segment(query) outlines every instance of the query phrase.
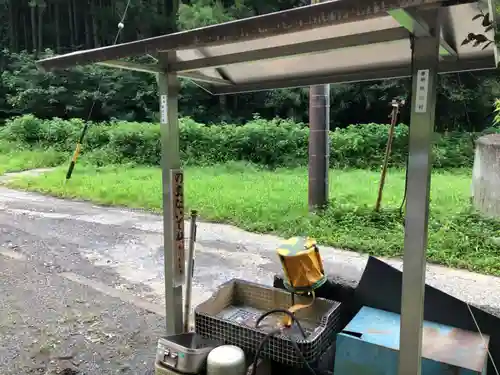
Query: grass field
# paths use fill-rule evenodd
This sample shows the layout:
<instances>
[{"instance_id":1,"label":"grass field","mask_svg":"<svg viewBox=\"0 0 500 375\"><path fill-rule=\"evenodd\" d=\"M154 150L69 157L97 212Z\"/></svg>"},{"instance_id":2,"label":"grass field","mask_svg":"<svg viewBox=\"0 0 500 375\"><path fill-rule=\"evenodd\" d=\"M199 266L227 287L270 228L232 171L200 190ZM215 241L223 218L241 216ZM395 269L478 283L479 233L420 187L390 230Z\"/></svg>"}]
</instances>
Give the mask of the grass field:
<instances>
[{"instance_id":1,"label":"grass field","mask_svg":"<svg viewBox=\"0 0 500 375\"><path fill-rule=\"evenodd\" d=\"M0 175L9 172L13 172L26 170L45 167L51 167L59 165L68 158L66 154L52 150L38 149L25 149L14 143L6 142L0 140Z\"/></svg>"},{"instance_id":2,"label":"grass field","mask_svg":"<svg viewBox=\"0 0 500 375\"><path fill-rule=\"evenodd\" d=\"M312 215L307 213L307 169L267 171L252 166L236 164L210 167L188 167L185 171L186 180L185 187L187 209L198 209L203 220L230 223L251 231L275 233L284 236L307 234L316 238L320 243L382 256L397 256L401 254L403 241L403 226L399 211L404 185L404 171L391 171L388 177L383 203L384 210L377 215L373 210L378 185L379 173L365 170L332 170L330 174L330 189L331 205L323 215ZM481 219L469 209L470 175L467 171L438 172L433 175L429 247L428 256L430 261L452 266L500 275L500 246L497 238L500 234L500 222ZM157 212L161 211L161 174L159 168L111 166L101 168L79 165L70 181L64 185L65 167L43 176L23 178L9 183L12 187L41 192L60 197L86 199L97 203L142 208Z\"/></svg>"}]
</instances>

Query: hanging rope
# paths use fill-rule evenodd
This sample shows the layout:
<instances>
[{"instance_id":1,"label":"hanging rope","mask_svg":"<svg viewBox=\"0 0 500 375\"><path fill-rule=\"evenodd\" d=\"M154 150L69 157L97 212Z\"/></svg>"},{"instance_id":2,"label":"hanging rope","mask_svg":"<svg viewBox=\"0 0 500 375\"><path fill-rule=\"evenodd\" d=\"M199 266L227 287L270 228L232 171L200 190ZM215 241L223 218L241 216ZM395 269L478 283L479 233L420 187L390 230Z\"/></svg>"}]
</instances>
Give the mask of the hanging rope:
<instances>
[{"instance_id":1,"label":"hanging rope","mask_svg":"<svg viewBox=\"0 0 500 375\"><path fill-rule=\"evenodd\" d=\"M93 112L95 106L97 101L97 97L94 97L85 123L75 148L66 176L66 181L70 179L75 166L77 160L80 153L82 144L89 127L89 122ZM120 21L117 26L118 29L112 45L116 45L120 36L121 32L124 28L124 24L131 1L132 0L128 0ZM97 91L99 94L101 88L102 80L100 80L98 86Z\"/></svg>"}]
</instances>

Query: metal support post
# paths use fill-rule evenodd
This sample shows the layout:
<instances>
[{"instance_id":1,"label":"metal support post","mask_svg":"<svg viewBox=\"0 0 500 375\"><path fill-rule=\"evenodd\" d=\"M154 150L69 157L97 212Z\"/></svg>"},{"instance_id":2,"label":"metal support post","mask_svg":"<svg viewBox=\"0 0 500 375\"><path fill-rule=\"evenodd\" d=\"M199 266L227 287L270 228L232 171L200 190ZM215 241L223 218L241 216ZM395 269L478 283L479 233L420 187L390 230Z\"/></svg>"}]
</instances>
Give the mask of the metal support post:
<instances>
[{"instance_id":1,"label":"metal support post","mask_svg":"<svg viewBox=\"0 0 500 375\"><path fill-rule=\"evenodd\" d=\"M309 162L308 197L309 209L312 211L318 208L324 208L328 202L329 183L328 179L329 165L329 114L330 104L329 85L318 85L310 87L309 100L309 127L310 131L309 138Z\"/></svg>"},{"instance_id":2,"label":"metal support post","mask_svg":"<svg viewBox=\"0 0 500 375\"><path fill-rule=\"evenodd\" d=\"M437 73L439 54L440 26L440 9L433 9L426 12L431 36L415 36L413 53L414 55L412 75L413 79L409 144L408 181L405 228L401 318L399 368L399 375L421 375L421 356L425 282L429 210L430 184L432 159L431 155L435 116Z\"/></svg>"},{"instance_id":3,"label":"metal support post","mask_svg":"<svg viewBox=\"0 0 500 375\"><path fill-rule=\"evenodd\" d=\"M328 202L329 184L328 176L329 168L329 150L330 98L330 85L316 85L310 87L309 94L309 149L308 172L308 203L310 211L325 208ZM311 0L312 4L319 3L326 0Z\"/></svg>"},{"instance_id":4,"label":"metal support post","mask_svg":"<svg viewBox=\"0 0 500 375\"><path fill-rule=\"evenodd\" d=\"M161 146L162 152L161 166L162 170L163 214L164 246L165 295L166 311L166 334L180 334L183 329L183 321L182 286L185 280L184 215L183 176L180 161L178 113L178 95L180 86L176 73L167 72L158 74L158 81L160 101ZM169 61L175 60L175 52L169 52L161 56L162 64L167 67Z\"/></svg>"}]
</instances>

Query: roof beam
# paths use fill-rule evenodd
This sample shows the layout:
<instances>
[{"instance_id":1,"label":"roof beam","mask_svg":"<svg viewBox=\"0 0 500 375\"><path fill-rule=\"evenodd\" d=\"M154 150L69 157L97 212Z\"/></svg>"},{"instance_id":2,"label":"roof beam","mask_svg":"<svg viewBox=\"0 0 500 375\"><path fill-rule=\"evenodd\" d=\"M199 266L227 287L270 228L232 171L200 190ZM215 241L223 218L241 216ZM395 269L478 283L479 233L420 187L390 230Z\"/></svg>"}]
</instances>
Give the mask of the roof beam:
<instances>
[{"instance_id":1,"label":"roof beam","mask_svg":"<svg viewBox=\"0 0 500 375\"><path fill-rule=\"evenodd\" d=\"M377 31L344 36L298 43L287 45L260 49L212 57L203 58L186 61L178 61L169 65L170 69L177 72L217 67L253 61L280 58L345 48L368 45L376 43L381 43L405 39L409 37L408 31L402 27L394 28Z\"/></svg>"},{"instance_id":2,"label":"roof beam","mask_svg":"<svg viewBox=\"0 0 500 375\"><path fill-rule=\"evenodd\" d=\"M147 64L140 64L123 61L113 60L110 61L98 62L97 65L108 67L140 72L154 74L160 73L164 72L159 65ZM203 82L218 85L229 85L232 83L228 81L220 78L207 76L198 72L186 72L184 73L178 73L179 77L188 79L200 82Z\"/></svg>"},{"instance_id":3,"label":"roof beam","mask_svg":"<svg viewBox=\"0 0 500 375\"><path fill-rule=\"evenodd\" d=\"M232 83L233 84L234 83L228 75L222 68L218 67L217 67L214 69L217 74L218 74L220 78ZM203 48L201 48L197 50L203 57L204 58L210 58L213 56L208 55L205 48L201 47ZM172 69L171 65L170 67L169 65L169 69Z\"/></svg>"},{"instance_id":4,"label":"roof beam","mask_svg":"<svg viewBox=\"0 0 500 375\"><path fill-rule=\"evenodd\" d=\"M419 16L413 11L409 9L395 9L388 12L400 25L416 36L431 36L431 31L426 21ZM447 58L456 59L458 55L455 49L451 47L449 43L441 37L439 51L439 55L443 58Z\"/></svg>"},{"instance_id":5,"label":"roof beam","mask_svg":"<svg viewBox=\"0 0 500 375\"><path fill-rule=\"evenodd\" d=\"M183 72L177 73L178 76L182 78L190 79L199 82L203 82L212 84L217 85L233 85L230 81L220 78L215 77L207 76L201 73L192 71L193 72Z\"/></svg>"},{"instance_id":6,"label":"roof beam","mask_svg":"<svg viewBox=\"0 0 500 375\"><path fill-rule=\"evenodd\" d=\"M282 11L238 20L176 33L110 46L98 48L91 50L79 51L49 58L38 61L38 65L46 70L67 68L76 65L83 65L103 61L112 60L169 50L175 50L200 47L216 44L223 44L253 40L339 24L351 23L362 20L380 17L394 9L441 3L441 0L386 0L382 1L364 0L339 0L335 1L327 1L316 4L294 8Z\"/></svg>"},{"instance_id":7,"label":"roof beam","mask_svg":"<svg viewBox=\"0 0 500 375\"><path fill-rule=\"evenodd\" d=\"M152 74L161 73L162 69L158 65L154 64L140 64L123 61L113 60L108 61L98 62L97 65L111 68L115 68L133 71L148 73Z\"/></svg>"},{"instance_id":8,"label":"roof beam","mask_svg":"<svg viewBox=\"0 0 500 375\"><path fill-rule=\"evenodd\" d=\"M333 84L381 80L402 78L411 76L411 71L410 64L405 64L398 66L392 66L380 67L376 69L347 71L320 75L313 76L309 75L293 78L281 78L264 81L241 84L228 87L213 87L213 93L217 95L242 93L247 92L269 90L279 88L303 87L311 85ZM468 71L492 69L496 69L495 62L488 56L480 59L460 60L444 60L439 63L439 70L440 74Z\"/></svg>"}]
</instances>

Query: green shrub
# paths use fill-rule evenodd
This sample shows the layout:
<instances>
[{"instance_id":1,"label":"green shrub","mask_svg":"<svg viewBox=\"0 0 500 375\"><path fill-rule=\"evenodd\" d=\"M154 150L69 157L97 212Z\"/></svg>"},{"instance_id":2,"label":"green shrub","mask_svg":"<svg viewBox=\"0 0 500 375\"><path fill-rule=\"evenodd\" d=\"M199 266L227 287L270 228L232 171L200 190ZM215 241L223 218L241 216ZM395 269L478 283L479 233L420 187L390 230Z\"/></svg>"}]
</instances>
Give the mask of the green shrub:
<instances>
[{"instance_id":1,"label":"green shrub","mask_svg":"<svg viewBox=\"0 0 500 375\"><path fill-rule=\"evenodd\" d=\"M180 140L181 158L185 163L202 165L242 161L273 168L281 166L297 166L306 164L308 155L308 128L303 124L278 119L270 121L257 118L243 126L227 125L206 125L198 123L189 118L180 118ZM161 158L161 137L159 124L125 122L117 121L109 123L90 124L83 146L83 153L89 162L99 165L114 163L131 163L147 165L159 165ZM337 129L330 132L330 162L332 167L343 168L378 168L382 164L388 135L388 124L367 124L351 125L343 129ZM83 121L78 119L64 120L55 118L51 120L41 120L29 115L9 120L0 131L1 139L30 146L50 147L58 151L72 151L84 125ZM434 163L437 168L467 167L472 165L474 153L474 141L478 134L462 133L436 134L434 149ZM391 157L391 166L404 166L408 149L408 126L401 124L396 127ZM498 128L491 128L487 131L498 131Z\"/></svg>"}]
</instances>

